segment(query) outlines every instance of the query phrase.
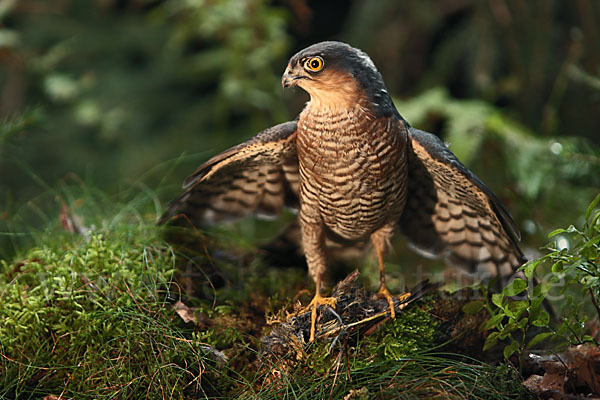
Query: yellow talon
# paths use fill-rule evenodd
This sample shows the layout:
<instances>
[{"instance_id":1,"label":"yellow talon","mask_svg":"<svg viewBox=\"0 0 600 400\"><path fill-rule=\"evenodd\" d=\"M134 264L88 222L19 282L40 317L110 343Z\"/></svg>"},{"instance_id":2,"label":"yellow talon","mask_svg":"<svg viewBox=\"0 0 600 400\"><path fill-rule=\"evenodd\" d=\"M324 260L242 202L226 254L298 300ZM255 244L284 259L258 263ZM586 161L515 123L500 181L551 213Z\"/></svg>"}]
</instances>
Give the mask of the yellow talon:
<instances>
[{"instance_id":1,"label":"yellow talon","mask_svg":"<svg viewBox=\"0 0 600 400\"><path fill-rule=\"evenodd\" d=\"M399 302L401 307L406 300L412 296L412 294L411 292L407 292L403 294L395 297Z\"/></svg>"},{"instance_id":2,"label":"yellow talon","mask_svg":"<svg viewBox=\"0 0 600 400\"><path fill-rule=\"evenodd\" d=\"M386 284L382 284L379 289L377 293L377 294L380 298L384 298L387 300L390 310L390 317L395 320L395 313L394 298L389 291L385 285Z\"/></svg>"},{"instance_id":3,"label":"yellow talon","mask_svg":"<svg viewBox=\"0 0 600 400\"><path fill-rule=\"evenodd\" d=\"M311 316L311 326L309 342L313 342L315 338L316 328L316 324L317 310L320 305L328 305L334 308L336 307L337 299L334 297L322 297L319 292L319 290L317 290L316 294L310 303L305 310L312 309Z\"/></svg>"}]
</instances>

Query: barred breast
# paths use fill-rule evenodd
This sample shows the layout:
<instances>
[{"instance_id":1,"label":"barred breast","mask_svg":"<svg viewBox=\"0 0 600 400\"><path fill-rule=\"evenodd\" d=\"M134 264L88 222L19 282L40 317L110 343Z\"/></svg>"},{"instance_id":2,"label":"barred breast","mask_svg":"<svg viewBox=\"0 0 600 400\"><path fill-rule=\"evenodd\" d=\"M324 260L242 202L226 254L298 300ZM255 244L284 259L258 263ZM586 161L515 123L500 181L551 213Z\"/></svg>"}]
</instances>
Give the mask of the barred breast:
<instances>
[{"instance_id":1,"label":"barred breast","mask_svg":"<svg viewBox=\"0 0 600 400\"><path fill-rule=\"evenodd\" d=\"M407 162L406 150L407 132L406 127L393 117L376 118L357 104L356 109L337 112L312 112L308 106L300 116L297 134L297 146L300 169L300 199L304 224L322 223L331 231L345 239L356 240L364 238L383 226L397 221L400 217L406 200Z\"/></svg>"}]
</instances>

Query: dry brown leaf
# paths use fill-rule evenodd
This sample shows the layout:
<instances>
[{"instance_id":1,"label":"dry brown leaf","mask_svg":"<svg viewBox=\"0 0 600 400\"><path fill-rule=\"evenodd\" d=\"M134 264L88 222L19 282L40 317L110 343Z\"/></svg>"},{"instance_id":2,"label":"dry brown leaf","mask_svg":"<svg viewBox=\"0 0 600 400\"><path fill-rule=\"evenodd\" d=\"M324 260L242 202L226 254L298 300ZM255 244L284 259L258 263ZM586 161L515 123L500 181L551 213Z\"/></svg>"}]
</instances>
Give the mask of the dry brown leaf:
<instances>
[{"instance_id":1,"label":"dry brown leaf","mask_svg":"<svg viewBox=\"0 0 600 400\"><path fill-rule=\"evenodd\" d=\"M178 301L172 306L175 311L182 319L185 323L193 322L195 325L197 322L197 320L192 309L180 301Z\"/></svg>"},{"instance_id":2,"label":"dry brown leaf","mask_svg":"<svg viewBox=\"0 0 600 400\"><path fill-rule=\"evenodd\" d=\"M544 376L532 375L525 380L523 384L530 390L542 397L552 394L590 394L598 398L600 394L600 347L589 345L581 345L570 348L559 354L528 354L540 368L544 370Z\"/></svg>"}]
</instances>

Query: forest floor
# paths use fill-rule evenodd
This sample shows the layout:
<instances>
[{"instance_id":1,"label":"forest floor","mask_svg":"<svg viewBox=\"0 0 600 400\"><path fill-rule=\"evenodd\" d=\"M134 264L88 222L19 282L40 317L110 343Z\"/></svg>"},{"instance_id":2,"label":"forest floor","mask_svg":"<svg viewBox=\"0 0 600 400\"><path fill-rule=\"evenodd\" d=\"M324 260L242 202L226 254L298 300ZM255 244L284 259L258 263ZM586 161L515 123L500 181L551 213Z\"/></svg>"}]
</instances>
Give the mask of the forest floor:
<instances>
[{"instance_id":1,"label":"forest floor","mask_svg":"<svg viewBox=\"0 0 600 400\"><path fill-rule=\"evenodd\" d=\"M413 296L397 304L397 318L390 320L387 302L372 296L359 272L353 270L331 290L338 303L335 309L320 307L315 342L309 343L310 315L304 308L313 292L303 265L282 267L271 265L263 251L235 238L224 229L208 233L187 229L155 227L153 219L127 212L96 226L86 225L66 207L52 234L39 234L36 245L12 260L0 261L0 397L9 399L162 398L232 398L357 399L382 398L536 399L531 389L562 398L577 398L565 388L569 371L549 375L555 364L526 363L529 354L511 353L506 360L503 340L483 351L489 331L486 327L489 312L468 306L488 297L475 287L450 292L426 282L412 290ZM596 353L583 356L593 370ZM522 383L529 377L528 388Z\"/></svg>"}]
</instances>

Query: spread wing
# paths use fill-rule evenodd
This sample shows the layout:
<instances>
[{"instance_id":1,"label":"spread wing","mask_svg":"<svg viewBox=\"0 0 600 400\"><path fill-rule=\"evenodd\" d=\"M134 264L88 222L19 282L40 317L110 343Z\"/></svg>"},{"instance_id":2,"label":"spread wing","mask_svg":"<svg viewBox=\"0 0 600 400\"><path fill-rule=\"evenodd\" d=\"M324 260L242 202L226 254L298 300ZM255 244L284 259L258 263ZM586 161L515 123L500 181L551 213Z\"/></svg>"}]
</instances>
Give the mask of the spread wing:
<instances>
[{"instance_id":1,"label":"spread wing","mask_svg":"<svg viewBox=\"0 0 600 400\"><path fill-rule=\"evenodd\" d=\"M183 214L195 225L201 226L254 214L272 216L280 212L283 207L297 208L298 203L299 181L298 162L295 143L297 124L294 120L274 126L259 133L250 139L215 156L203 164L185 180L183 187L188 190L172 201L158 223L163 224L175 216Z\"/></svg>"},{"instance_id":2,"label":"spread wing","mask_svg":"<svg viewBox=\"0 0 600 400\"><path fill-rule=\"evenodd\" d=\"M490 189L460 162L438 137L429 133L410 128L411 146L409 153L409 174L407 203L400 222L401 229L411 243L419 252L432 257L444 257L451 263L468 269L473 272L477 271L493 275L507 275L524 262L524 256L517 244L520 237L516 226L510 215Z\"/></svg>"}]
</instances>

